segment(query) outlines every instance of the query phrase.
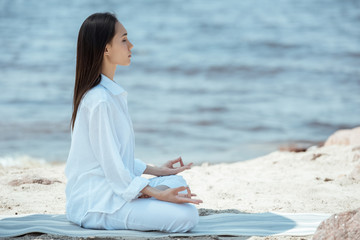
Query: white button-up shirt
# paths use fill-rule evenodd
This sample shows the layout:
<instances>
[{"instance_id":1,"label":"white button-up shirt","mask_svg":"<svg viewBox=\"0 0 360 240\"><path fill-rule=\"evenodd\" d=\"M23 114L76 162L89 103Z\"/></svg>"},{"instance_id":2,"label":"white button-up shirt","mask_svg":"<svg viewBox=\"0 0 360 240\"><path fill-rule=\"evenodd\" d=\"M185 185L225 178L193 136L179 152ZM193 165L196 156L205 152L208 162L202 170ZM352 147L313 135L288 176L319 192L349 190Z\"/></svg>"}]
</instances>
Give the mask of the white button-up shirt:
<instances>
[{"instance_id":1,"label":"white button-up shirt","mask_svg":"<svg viewBox=\"0 0 360 240\"><path fill-rule=\"evenodd\" d=\"M127 93L120 85L106 77L105 75L101 75L101 82L85 94L79 106L72 135L71 146L65 169L65 173L67 178L66 195L66 214L69 220L81 225L81 221L87 212L91 212L112 213L121 208L127 201L131 201L139 196L142 189L148 185L149 180L140 176L146 170L146 164L140 160L134 158L134 151L135 143L132 122L129 115L127 105Z\"/></svg>"}]
</instances>

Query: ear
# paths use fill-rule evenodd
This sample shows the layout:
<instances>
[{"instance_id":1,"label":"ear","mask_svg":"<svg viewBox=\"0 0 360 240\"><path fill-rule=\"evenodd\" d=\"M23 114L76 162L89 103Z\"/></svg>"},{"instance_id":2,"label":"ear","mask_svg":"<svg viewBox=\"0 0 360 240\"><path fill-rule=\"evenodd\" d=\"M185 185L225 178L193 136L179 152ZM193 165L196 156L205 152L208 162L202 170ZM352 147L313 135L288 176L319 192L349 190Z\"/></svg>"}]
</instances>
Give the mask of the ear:
<instances>
[{"instance_id":1,"label":"ear","mask_svg":"<svg viewBox=\"0 0 360 240\"><path fill-rule=\"evenodd\" d=\"M111 46L108 44L107 44L104 51L104 55L106 56L110 55Z\"/></svg>"}]
</instances>

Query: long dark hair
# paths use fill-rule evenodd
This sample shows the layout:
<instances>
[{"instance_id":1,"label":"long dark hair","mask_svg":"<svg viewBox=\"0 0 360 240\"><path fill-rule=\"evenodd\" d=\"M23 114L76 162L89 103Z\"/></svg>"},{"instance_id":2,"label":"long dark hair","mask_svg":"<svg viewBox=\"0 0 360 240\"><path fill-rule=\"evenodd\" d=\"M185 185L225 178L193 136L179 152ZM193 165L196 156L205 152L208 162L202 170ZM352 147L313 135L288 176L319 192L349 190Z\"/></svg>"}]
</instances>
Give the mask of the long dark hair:
<instances>
[{"instance_id":1,"label":"long dark hair","mask_svg":"<svg viewBox=\"0 0 360 240\"><path fill-rule=\"evenodd\" d=\"M71 121L71 127L73 130L79 105L84 94L92 88L99 84L101 80L101 68L103 60L103 57L106 45L111 41L115 34L115 25L118 21L115 15L110 13L95 13L88 17L83 23L79 31L78 38L77 47L76 70L75 82L73 100L73 111Z\"/></svg>"}]
</instances>

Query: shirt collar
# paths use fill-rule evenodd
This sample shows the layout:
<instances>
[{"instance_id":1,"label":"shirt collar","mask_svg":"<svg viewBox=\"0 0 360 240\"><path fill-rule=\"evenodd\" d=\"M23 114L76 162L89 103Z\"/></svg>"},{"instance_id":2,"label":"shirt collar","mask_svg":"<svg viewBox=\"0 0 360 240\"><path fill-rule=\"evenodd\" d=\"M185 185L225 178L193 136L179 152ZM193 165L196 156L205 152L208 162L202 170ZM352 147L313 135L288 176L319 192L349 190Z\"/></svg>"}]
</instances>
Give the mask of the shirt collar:
<instances>
[{"instance_id":1,"label":"shirt collar","mask_svg":"<svg viewBox=\"0 0 360 240\"><path fill-rule=\"evenodd\" d=\"M101 74L101 80L100 84L108 90L114 95L127 94L127 93L119 84L105 76L104 74Z\"/></svg>"}]
</instances>

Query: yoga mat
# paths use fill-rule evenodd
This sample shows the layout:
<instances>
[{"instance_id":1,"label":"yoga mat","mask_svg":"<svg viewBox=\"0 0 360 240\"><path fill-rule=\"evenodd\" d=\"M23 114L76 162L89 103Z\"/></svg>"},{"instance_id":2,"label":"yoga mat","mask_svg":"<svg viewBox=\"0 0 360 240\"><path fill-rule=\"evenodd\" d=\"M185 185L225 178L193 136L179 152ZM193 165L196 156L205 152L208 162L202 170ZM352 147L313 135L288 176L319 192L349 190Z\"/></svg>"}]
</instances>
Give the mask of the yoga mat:
<instances>
[{"instance_id":1,"label":"yoga mat","mask_svg":"<svg viewBox=\"0 0 360 240\"><path fill-rule=\"evenodd\" d=\"M266 236L279 235L304 236L313 234L321 222L331 216L331 214L305 213L281 213L269 212L267 213L257 213L253 214L241 213L242 214L226 213L216 214L205 216L200 216L199 224L193 229L186 233L170 233L155 231L114 230L102 230L84 229L68 221L65 215L38 214L17 216L0 216L0 237L13 237L35 232L77 237L147 237L145 238L172 236L199 236L208 235L231 236Z\"/></svg>"}]
</instances>

